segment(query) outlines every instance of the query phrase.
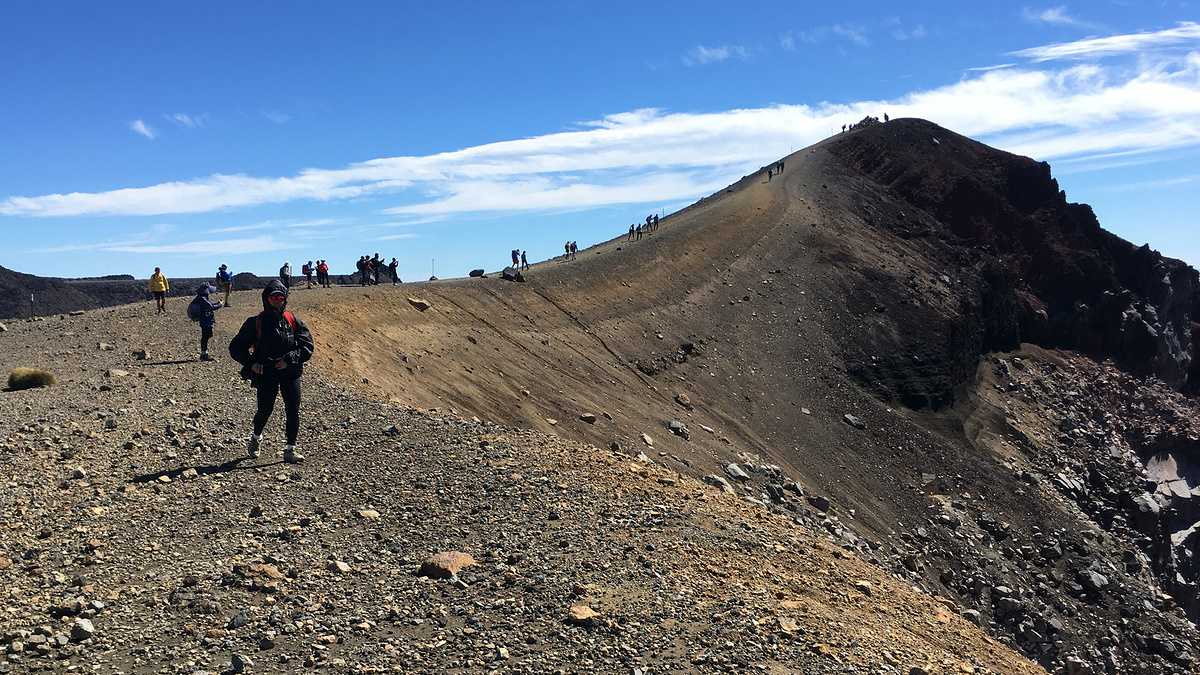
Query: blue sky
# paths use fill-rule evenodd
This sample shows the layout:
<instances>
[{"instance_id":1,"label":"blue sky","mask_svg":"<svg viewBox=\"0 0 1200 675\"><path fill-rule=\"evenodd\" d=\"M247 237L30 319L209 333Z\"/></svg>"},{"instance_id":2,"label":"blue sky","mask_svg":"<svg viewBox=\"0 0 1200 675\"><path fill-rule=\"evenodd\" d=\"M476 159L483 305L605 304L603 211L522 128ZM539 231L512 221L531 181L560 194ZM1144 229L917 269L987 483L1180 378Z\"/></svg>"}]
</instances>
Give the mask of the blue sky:
<instances>
[{"instance_id":1,"label":"blue sky","mask_svg":"<svg viewBox=\"0 0 1200 675\"><path fill-rule=\"evenodd\" d=\"M350 272L361 253L397 257L404 280L466 275L473 268L499 269L516 247L538 261L560 253L567 238L586 246L611 238L652 212L669 213L868 114L921 117L1000 148L1048 161L1070 201L1090 203L1107 230L1200 265L1200 13L1195 2L1104 1L1070 4L923 2L478 2L146 2L92 3L47 1L0 3L0 265L22 272L69 277L125 273L145 278L159 265L170 276L208 276L223 262L235 270L273 275L284 261L329 260L334 272Z\"/></svg>"}]
</instances>

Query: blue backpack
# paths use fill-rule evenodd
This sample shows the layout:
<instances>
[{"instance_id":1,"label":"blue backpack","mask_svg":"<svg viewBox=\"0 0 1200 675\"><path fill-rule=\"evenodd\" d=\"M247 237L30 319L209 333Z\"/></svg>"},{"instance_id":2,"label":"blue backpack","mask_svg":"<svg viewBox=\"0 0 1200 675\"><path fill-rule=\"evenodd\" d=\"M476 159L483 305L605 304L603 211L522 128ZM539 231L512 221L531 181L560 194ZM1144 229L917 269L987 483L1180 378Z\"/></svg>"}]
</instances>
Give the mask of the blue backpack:
<instances>
[{"instance_id":1,"label":"blue backpack","mask_svg":"<svg viewBox=\"0 0 1200 675\"><path fill-rule=\"evenodd\" d=\"M200 297L198 296L192 300L187 307L187 315L190 320L194 322L199 322L204 317L205 309L200 304Z\"/></svg>"}]
</instances>

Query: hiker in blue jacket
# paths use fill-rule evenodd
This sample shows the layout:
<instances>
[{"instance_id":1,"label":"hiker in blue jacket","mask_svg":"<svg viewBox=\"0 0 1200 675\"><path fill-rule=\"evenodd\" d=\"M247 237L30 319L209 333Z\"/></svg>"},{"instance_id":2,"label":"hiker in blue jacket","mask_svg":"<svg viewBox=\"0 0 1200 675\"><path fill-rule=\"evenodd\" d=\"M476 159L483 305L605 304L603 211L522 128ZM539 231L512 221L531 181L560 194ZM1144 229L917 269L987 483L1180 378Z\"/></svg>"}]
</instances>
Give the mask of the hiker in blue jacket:
<instances>
[{"instance_id":1,"label":"hiker in blue jacket","mask_svg":"<svg viewBox=\"0 0 1200 675\"><path fill-rule=\"evenodd\" d=\"M210 298L210 294L215 293L219 290L211 284L204 282L198 288L196 297L193 302L197 308L199 317L198 322L202 330L200 361L216 361L214 357L210 356L207 349L209 341L212 337L215 324L215 310L220 309L224 306L221 301L213 302Z\"/></svg>"},{"instance_id":2,"label":"hiker in blue jacket","mask_svg":"<svg viewBox=\"0 0 1200 675\"><path fill-rule=\"evenodd\" d=\"M286 413L285 430L287 444L284 453L284 462L301 463L305 458L297 451L296 444L299 428L299 409L301 401L300 377L303 371L303 363L311 358L314 348L312 335L303 321L286 311L287 289L279 280L272 280L262 292L263 312L247 319L229 345L230 356L243 366L241 375L257 388L257 410L253 419L253 430L248 446L249 457L258 457L262 433L273 410L277 395L283 398Z\"/></svg>"}]
</instances>

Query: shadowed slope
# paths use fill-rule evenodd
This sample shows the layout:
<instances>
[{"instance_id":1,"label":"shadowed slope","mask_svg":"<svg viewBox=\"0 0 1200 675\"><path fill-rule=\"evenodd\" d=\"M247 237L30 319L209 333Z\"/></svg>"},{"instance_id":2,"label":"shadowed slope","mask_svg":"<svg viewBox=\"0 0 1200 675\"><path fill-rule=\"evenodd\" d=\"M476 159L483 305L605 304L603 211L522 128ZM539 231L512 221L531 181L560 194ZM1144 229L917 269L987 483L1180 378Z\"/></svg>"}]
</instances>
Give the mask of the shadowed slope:
<instances>
[{"instance_id":1,"label":"shadowed slope","mask_svg":"<svg viewBox=\"0 0 1200 675\"><path fill-rule=\"evenodd\" d=\"M421 407L439 407L632 453L641 451L684 473L724 475L728 463L772 463L812 495L829 497L830 531L844 532L843 522L868 541L845 535L864 554L933 591L988 608L995 599L969 590L985 579L1033 585L1036 568L1022 572L991 530L976 538L933 526L931 516L954 501L982 524L997 522L1011 545L1092 526L1053 489L1029 489L1030 475L1059 471L1053 418L1027 435L977 388L999 386L979 357L1034 341L1113 357L1134 373L1158 372L1187 387L1195 270L1100 231L1086 207L1067 204L1043 164L997 151L920 120L899 120L834 137L787 157L785 173L768 182L765 169L663 220L659 230L631 243L621 236L580 252L576 261L553 260L534 265L523 284L488 278L301 295L330 377L366 393ZM1074 575L1091 560L1086 543L1056 561L1056 575ZM1086 473L1088 464L1127 461L1114 455L1072 459L1065 471ZM1109 598L1087 616L1117 622L1122 601ZM1063 656L1033 641L1026 648L1050 666ZM1135 490L1136 475L1122 473L1123 490ZM1081 623L1075 635L1085 644L1095 639ZM667 430L673 420L687 426L686 437ZM430 303L424 312L408 302L410 296Z\"/></svg>"}]
</instances>

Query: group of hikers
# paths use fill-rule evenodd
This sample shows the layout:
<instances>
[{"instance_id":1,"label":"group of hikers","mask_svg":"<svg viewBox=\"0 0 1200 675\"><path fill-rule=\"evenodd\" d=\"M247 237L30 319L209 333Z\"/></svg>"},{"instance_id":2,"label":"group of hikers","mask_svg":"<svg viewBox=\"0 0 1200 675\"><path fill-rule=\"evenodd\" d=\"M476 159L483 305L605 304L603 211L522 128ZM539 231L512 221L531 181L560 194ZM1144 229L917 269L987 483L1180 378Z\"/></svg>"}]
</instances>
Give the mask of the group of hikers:
<instances>
[{"instance_id":1,"label":"group of hikers","mask_svg":"<svg viewBox=\"0 0 1200 675\"><path fill-rule=\"evenodd\" d=\"M527 270L529 267L527 256L527 251L523 251L519 249L513 249L511 252L512 267L523 270Z\"/></svg>"},{"instance_id":2,"label":"group of hikers","mask_svg":"<svg viewBox=\"0 0 1200 675\"><path fill-rule=\"evenodd\" d=\"M842 125L842 133L853 131L858 128L880 123L879 117L868 116L858 123L846 124ZM883 122L885 123L889 121L889 117L887 113L884 113L883 118Z\"/></svg>"},{"instance_id":3,"label":"group of hikers","mask_svg":"<svg viewBox=\"0 0 1200 675\"><path fill-rule=\"evenodd\" d=\"M379 281L380 270L386 268L389 272L393 285L400 283L397 270L399 263L394 256L390 263L386 263L376 252L373 258L365 255L361 256L356 265L361 286L378 285Z\"/></svg>"},{"instance_id":4,"label":"group of hikers","mask_svg":"<svg viewBox=\"0 0 1200 675\"><path fill-rule=\"evenodd\" d=\"M772 180L773 176L782 174L784 167L784 162L781 160L772 165L767 168L768 182Z\"/></svg>"},{"instance_id":5,"label":"group of hikers","mask_svg":"<svg viewBox=\"0 0 1200 675\"><path fill-rule=\"evenodd\" d=\"M659 223L659 217L656 213L646 217L645 224L638 223L630 225L627 237L627 241L633 241L640 240L643 234L657 230Z\"/></svg>"}]
</instances>

